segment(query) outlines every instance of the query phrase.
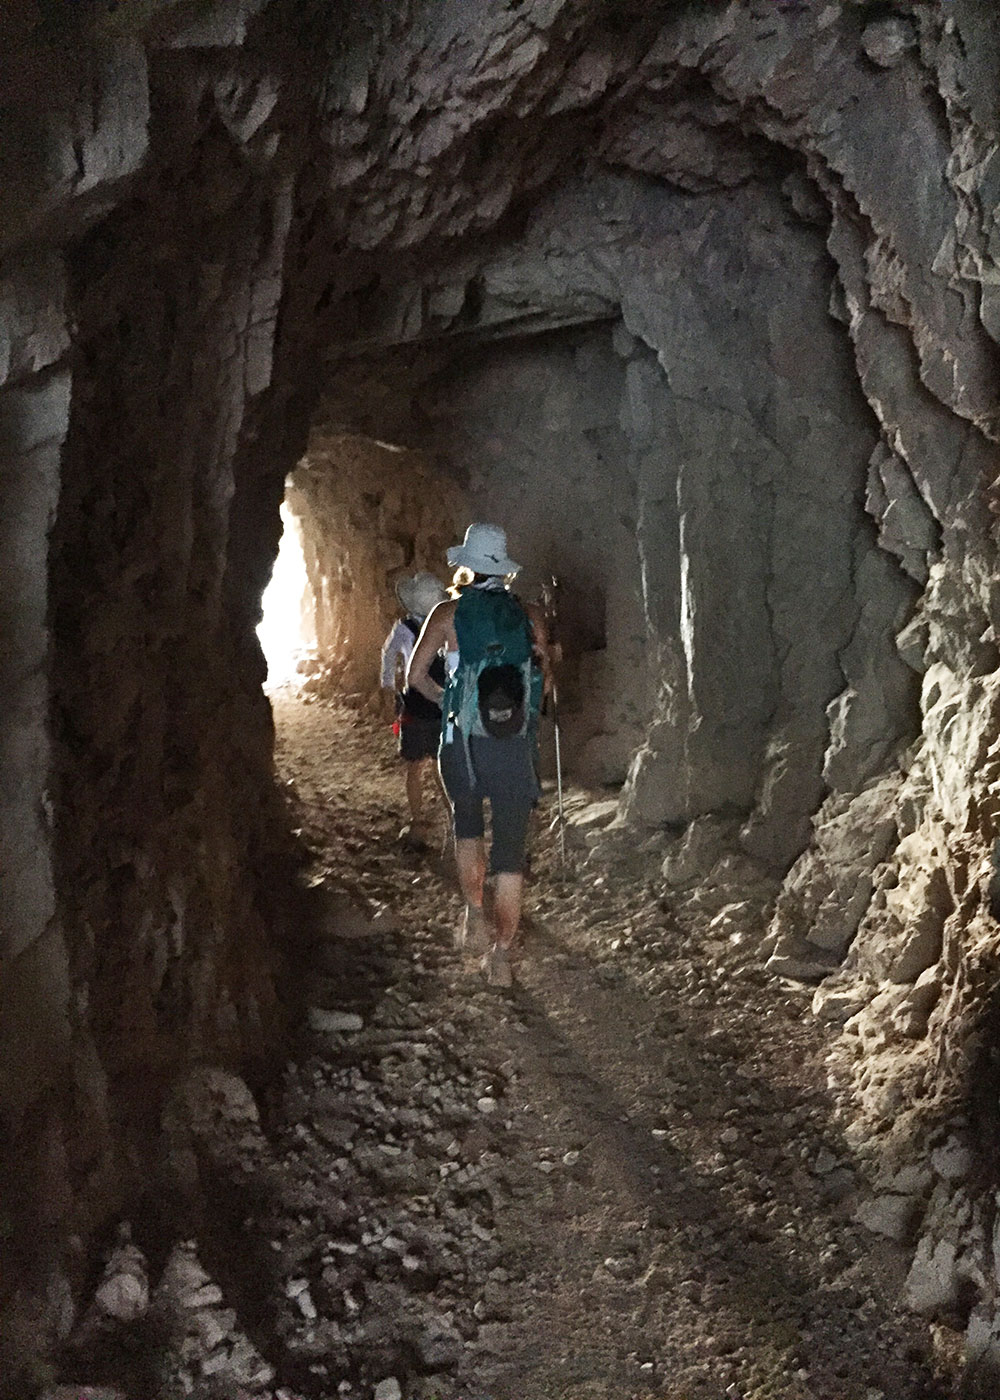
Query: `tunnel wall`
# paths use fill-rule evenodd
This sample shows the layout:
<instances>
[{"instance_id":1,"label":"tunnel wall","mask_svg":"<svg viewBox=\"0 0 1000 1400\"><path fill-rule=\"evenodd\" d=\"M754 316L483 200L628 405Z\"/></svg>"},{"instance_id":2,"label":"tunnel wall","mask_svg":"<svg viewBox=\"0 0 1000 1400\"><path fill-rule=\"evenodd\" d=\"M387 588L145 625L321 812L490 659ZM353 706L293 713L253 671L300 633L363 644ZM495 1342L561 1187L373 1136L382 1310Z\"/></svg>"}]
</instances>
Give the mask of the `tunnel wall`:
<instances>
[{"instance_id":1,"label":"tunnel wall","mask_svg":"<svg viewBox=\"0 0 1000 1400\"><path fill-rule=\"evenodd\" d=\"M205 38L182 25L144 51L124 9L104 26L79 6L61 30L33 17L25 7L24 62L4 72L4 246L0 252L0 430L3 439L2 678L9 698L2 724L2 941L0 1115L0 1393L23 1396L46 1375L44 1357L71 1326L93 1232L159 1179L159 1107L186 1068L209 1057L247 1064L264 1056L279 1031L275 892L291 855L285 817L271 783L271 716L260 689L264 666L252 632L277 539L284 474L304 445L309 411L297 381L276 387L274 366L299 343L278 333L277 312L288 242L294 237L293 169L252 141L270 107L256 60L238 48L250 8Z\"/></svg>"},{"instance_id":2,"label":"tunnel wall","mask_svg":"<svg viewBox=\"0 0 1000 1400\"><path fill-rule=\"evenodd\" d=\"M846 959L816 1008L847 1031L838 1049L856 1089L860 1129L922 1164L917 1176L887 1178L889 1195L911 1194L921 1223L908 1296L929 1316L968 1316L970 1357L985 1377L1000 1355L992 1168L980 1150L990 1131L990 1050L998 940L987 896L998 817L997 486L997 36L986 4L615 6L575 0L411 6L405 27L391 2L348 14L286 0L162 0L53 8L26 0L5 16L9 60L2 75L4 219L0 248L3 589L3 972L0 1031L16 1070L0 1078L0 1165L9 1215L0 1234L1 1375L15 1378L66 1322L68 1290L85 1268L68 1239L87 1236L145 1172L133 1131L137 1094L182 1072L187 1051L235 1056L267 1040L274 979L261 876L279 819L268 779L270 736L253 627L276 543L283 478L304 450L309 417L329 367L320 352L622 320L641 565L656 719L630 777L628 813L644 823L704 818L703 778L752 844L797 827L802 848L783 889L772 930L772 969L817 979ZM741 653L706 588L703 497L722 493L761 538L760 494L779 518L800 475L807 509L845 504L835 563L850 579L836 666L766 664L770 711L752 763L714 776L710 732L731 756L725 708L703 728L692 710L719 651ZM585 206L613 170L651 193L630 231L662 228L645 271L613 201L602 206L589 249L559 244L520 288L486 271L516 266L540 192L575 181ZM778 492L759 387L686 355L650 308L673 307L742 366L745 343L768 346L764 399L792 404L775 386L831 374L805 391L806 423L781 423L774 458L792 465ZM911 589L923 590L898 646L922 686L914 742L897 754L904 684L887 640ZM755 215L724 236L710 220L682 221L663 187L712 200L722 223L749 202ZM710 264L716 237L734 262L646 303L649 284ZM962 1171L931 1166L927 1149L952 1137L969 1148ZM849 370L855 386L846 423L823 408ZM753 466L754 482L715 472L717 446ZM799 273L811 336L803 343L788 314ZM748 595L787 539L749 558ZM776 320L736 334L743 317L773 301ZM834 322L819 326L816 292L827 277ZM780 716L801 675L807 703ZM789 205L807 233L786 230Z\"/></svg>"}]
</instances>

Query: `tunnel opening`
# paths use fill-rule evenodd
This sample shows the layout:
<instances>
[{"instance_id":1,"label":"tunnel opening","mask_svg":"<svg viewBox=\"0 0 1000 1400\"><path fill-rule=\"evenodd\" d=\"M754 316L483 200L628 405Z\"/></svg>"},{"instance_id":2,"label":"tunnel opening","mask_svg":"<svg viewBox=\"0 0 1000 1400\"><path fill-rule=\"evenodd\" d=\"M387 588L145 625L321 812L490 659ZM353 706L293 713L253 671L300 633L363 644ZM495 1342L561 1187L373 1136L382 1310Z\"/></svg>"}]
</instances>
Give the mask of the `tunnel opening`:
<instances>
[{"instance_id":1,"label":"tunnel opening","mask_svg":"<svg viewBox=\"0 0 1000 1400\"><path fill-rule=\"evenodd\" d=\"M648 676L641 659L643 629L633 487L624 468L629 449L617 425L621 365L611 349L610 327L599 324L503 338L502 343L390 348L379 360L360 355L329 369L329 391L319 407L306 453L289 479L288 500L301 523L316 626L318 676L309 688L367 704L378 688L379 648L400 611L395 584L420 569L448 584L447 548L461 540L470 520L494 520L504 526L523 566L513 587L523 602L546 607L564 659L560 677L563 760L570 775L600 788L621 789L648 710ZM554 760L552 726L544 725L542 747L543 769L551 777ZM621 483L619 498L608 510L604 470Z\"/></svg>"},{"instance_id":2,"label":"tunnel opening","mask_svg":"<svg viewBox=\"0 0 1000 1400\"><path fill-rule=\"evenodd\" d=\"M307 449L287 481L286 507L299 526L314 650L306 691L367 705L377 697L380 679L380 652L383 640L401 610L394 586L402 579L424 569L447 579L442 564L447 546L453 543L462 519L460 486L422 450L321 421L312 431Z\"/></svg>"},{"instance_id":3,"label":"tunnel opening","mask_svg":"<svg viewBox=\"0 0 1000 1400\"><path fill-rule=\"evenodd\" d=\"M256 631L268 667L264 687L266 692L295 684L308 676L316 651L315 602L304 552L302 523L292 510L287 497L281 504L282 534L270 579L261 600L261 619Z\"/></svg>"}]
</instances>

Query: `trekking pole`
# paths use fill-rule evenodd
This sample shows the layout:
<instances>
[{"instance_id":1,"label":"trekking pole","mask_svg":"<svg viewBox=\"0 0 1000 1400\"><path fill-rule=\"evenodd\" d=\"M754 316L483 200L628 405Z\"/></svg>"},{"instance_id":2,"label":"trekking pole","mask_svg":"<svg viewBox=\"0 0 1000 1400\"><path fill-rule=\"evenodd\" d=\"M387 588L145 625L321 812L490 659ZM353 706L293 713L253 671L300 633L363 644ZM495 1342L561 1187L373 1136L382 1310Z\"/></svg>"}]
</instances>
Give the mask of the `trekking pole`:
<instances>
[{"instance_id":1,"label":"trekking pole","mask_svg":"<svg viewBox=\"0 0 1000 1400\"><path fill-rule=\"evenodd\" d=\"M558 718L558 710L557 689L554 681L551 693L552 697L557 785L557 806L559 829L559 856L561 869L565 871L567 861L566 850L565 818L563 800L560 729Z\"/></svg>"},{"instance_id":2,"label":"trekking pole","mask_svg":"<svg viewBox=\"0 0 1000 1400\"><path fill-rule=\"evenodd\" d=\"M557 814L559 837L559 859L561 871L565 872L567 862L561 755L561 736L559 718L557 685L553 677L550 693L554 733L557 791ZM544 605L549 632L549 642L551 648L555 643L555 625L556 621L555 600L555 593L558 587L558 579L553 574L550 584L545 585L543 590Z\"/></svg>"}]
</instances>

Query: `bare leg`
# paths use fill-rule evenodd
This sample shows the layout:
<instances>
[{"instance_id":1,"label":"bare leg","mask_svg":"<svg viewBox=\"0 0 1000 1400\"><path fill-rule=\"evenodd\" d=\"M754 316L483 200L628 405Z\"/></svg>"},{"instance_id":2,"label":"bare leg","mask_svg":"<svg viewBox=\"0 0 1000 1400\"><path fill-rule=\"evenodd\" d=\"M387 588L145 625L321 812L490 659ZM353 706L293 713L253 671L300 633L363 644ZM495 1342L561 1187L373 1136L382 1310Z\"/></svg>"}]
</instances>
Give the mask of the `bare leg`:
<instances>
[{"instance_id":1,"label":"bare leg","mask_svg":"<svg viewBox=\"0 0 1000 1400\"><path fill-rule=\"evenodd\" d=\"M465 838L456 840L455 845L458 876L461 890L467 905L471 909L482 910L486 864L484 843L482 838Z\"/></svg>"},{"instance_id":2,"label":"bare leg","mask_svg":"<svg viewBox=\"0 0 1000 1400\"><path fill-rule=\"evenodd\" d=\"M451 817L451 802L440 771L438 764L435 760L427 760L433 764L433 769L434 779L450 821Z\"/></svg>"},{"instance_id":3,"label":"bare leg","mask_svg":"<svg viewBox=\"0 0 1000 1400\"><path fill-rule=\"evenodd\" d=\"M502 872L495 877L494 890L494 913L496 924L496 942L499 947L509 950L514 942L518 929L520 918L524 880L521 873Z\"/></svg>"},{"instance_id":4,"label":"bare leg","mask_svg":"<svg viewBox=\"0 0 1000 1400\"><path fill-rule=\"evenodd\" d=\"M406 763L406 794L412 823L419 824L423 818L423 772L426 765L426 760L419 760Z\"/></svg>"},{"instance_id":5,"label":"bare leg","mask_svg":"<svg viewBox=\"0 0 1000 1400\"><path fill-rule=\"evenodd\" d=\"M466 902L466 906L458 933L457 943L466 953L478 956L488 949L491 939L483 908L483 895L486 866L484 844L481 838L455 840L456 861L461 889Z\"/></svg>"}]
</instances>

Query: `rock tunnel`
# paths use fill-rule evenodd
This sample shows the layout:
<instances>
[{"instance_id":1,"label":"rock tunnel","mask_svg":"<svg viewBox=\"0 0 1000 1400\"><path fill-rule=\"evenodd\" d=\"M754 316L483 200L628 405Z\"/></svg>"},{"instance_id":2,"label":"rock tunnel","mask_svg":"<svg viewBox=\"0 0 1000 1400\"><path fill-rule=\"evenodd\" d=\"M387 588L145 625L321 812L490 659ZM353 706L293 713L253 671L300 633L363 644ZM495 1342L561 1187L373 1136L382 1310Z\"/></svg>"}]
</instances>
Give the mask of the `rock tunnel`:
<instances>
[{"instance_id":1,"label":"rock tunnel","mask_svg":"<svg viewBox=\"0 0 1000 1400\"><path fill-rule=\"evenodd\" d=\"M303 547L306 634L319 688L363 707L378 689L377 656L400 572L434 568L471 519L503 521L530 594L559 579L567 776L617 803L615 819L590 845L587 869L622 870L669 898L713 885L765 891L753 959L772 987L807 987L805 1009L843 1069L845 1111L871 1183L868 1215L906 1260L900 1291L919 1318L957 1339L969 1394L994 1394L999 1368L996 1129L998 679L995 492L998 475L997 155L1000 42L987 0L617 0L376 0L364 8L302 0L15 0L3 17L0 272L2 867L0 1141L0 1391L21 1397L44 1385L111 1225L160 1189L165 1121L177 1121L190 1072L211 1065L262 1077L287 1040L296 858L257 629L284 519Z\"/></svg>"}]
</instances>

